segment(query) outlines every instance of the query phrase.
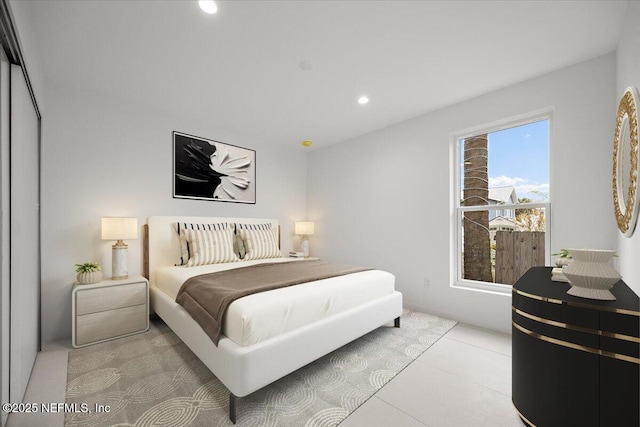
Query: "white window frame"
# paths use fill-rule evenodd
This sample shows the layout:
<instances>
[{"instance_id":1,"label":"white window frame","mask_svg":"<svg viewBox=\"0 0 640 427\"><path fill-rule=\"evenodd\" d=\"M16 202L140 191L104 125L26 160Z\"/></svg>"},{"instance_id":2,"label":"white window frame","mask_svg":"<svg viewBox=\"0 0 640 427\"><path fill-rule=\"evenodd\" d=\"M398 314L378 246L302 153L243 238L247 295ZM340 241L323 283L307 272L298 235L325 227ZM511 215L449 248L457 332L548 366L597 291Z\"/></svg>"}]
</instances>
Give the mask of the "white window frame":
<instances>
[{"instance_id":1,"label":"white window frame","mask_svg":"<svg viewBox=\"0 0 640 427\"><path fill-rule=\"evenodd\" d=\"M512 292L512 285L494 283L464 279L462 273L462 220L464 212L473 211L518 209L529 208L545 208L545 263L550 266L551 238L551 218L552 201L551 192L552 184L551 151L553 128L553 108L550 107L502 120L450 133L450 150L453 158L452 195L451 235L452 239L451 270L451 287L511 296ZM550 186L548 200L544 202L521 204L510 204L475 206L460 206L461 194L461 184L460 145L459 140L487 133L491 133L540 121L548 119L549 125L549 181Z\"/></svg>"}]
</instances>

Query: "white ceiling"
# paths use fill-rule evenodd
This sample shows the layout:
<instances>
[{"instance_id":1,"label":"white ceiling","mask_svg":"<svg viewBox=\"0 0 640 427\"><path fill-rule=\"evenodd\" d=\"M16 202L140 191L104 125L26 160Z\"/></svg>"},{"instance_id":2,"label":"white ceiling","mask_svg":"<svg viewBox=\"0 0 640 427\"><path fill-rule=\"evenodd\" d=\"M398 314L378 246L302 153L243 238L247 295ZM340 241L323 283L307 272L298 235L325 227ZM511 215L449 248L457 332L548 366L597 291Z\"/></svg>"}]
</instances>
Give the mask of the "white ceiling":
<instances>
[{"instance_id":1,"label":"white ceiling","mask_svg":"<svg viewBox=\"0 0 640 427\"><path fill-rule=\"evenodd\" d=\"M340 141L615 50L628 2L612 1L219 1L217 15L205 15L194 1L31 1L29 3L47 84L53 84L144 106L160 107L176 115L193 115L210 122L213 127L258 137L269 142L302 148L299 141L312 139L316 148ZM316 65L312 71L302 71L298 64L305 59ZM356 102L360 94L367 94L372 101L364 107Z\"/></svg>"}]
</instances>

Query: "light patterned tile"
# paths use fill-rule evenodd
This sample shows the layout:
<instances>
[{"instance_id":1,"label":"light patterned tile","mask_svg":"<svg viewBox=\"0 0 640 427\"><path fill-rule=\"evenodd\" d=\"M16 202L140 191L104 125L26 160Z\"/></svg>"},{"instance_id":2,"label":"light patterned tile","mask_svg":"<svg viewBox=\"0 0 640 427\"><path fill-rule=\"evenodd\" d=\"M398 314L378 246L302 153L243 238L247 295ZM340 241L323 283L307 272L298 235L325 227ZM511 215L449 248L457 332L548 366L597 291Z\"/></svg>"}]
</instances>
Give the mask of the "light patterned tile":
<instances>
[{"instance_id":1,"label":"light patterned tile","mask_svg":"<svg viewBox=\"0 0 640 427\"><path fill-rule=\"evenodd\" d=\"M505 334L474 326L465 324L458 324L448 332L445 337L490 350L509 356L512 354L511 343L511 335Z\"/></svg>"},{"instance_id":2,"label":"light patterned tile","mask_svg":"<svg viewBox=\"0 0 640 427\"><path fill-rule=\"evenodd\" d=\"M441 339L420 357L418 361L429 364L442 370L487 387L509 396L511 395L511 366L512 360L509 356L462 342L445 338Z\"/></svg>"},{"instance_id":3,"label":"light patterned tile","mask_svg":"<svg viewBox=\"0 0 640 427\"><path fill-rule=\"evenodd\" d=\"M340 424L340 427L386 427L391 426L414 427L425 427L425 424L422 423L374 396L366 402Z\"/></svg>"},{"instance_id":4,"label":"light patterned tile","mask_svg":"<svg viewBox=\"0 0 640 427\"><path fill-rule=\"evenodd\" d=\"M444 371L425 363L417 362L408 367L376 394L376 396L426 425L432 427L522 427L522 423L516 413L509 396Z\"/></svg>"}]
</instances>

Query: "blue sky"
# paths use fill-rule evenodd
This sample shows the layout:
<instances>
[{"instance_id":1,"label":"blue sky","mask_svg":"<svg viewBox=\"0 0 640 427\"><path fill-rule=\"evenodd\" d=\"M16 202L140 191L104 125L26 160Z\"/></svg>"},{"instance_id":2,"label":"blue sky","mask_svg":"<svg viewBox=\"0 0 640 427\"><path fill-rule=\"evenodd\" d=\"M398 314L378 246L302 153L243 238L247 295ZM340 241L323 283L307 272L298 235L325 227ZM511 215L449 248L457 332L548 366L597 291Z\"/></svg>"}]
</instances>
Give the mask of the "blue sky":
<instances>
[{"instance_id":1,"label":"blue sky","mask_svg":"<svg viewBox=\"0 0 640 427\"><path fill-rule=\"evenodd\" d=\"M489 186L515 185L518 197L527 197L533 200L540 200L544 198L531 191L539 191L549 196L549 123L547 119L538 122L503 130L489 134Z\"/></svg>"},{"instance_id":2,"label":"blue sky","mask_svg":"<svg viewBox=\"0 0 640 427\"><path fill-rule=\"evenodd\" d=\"M516 188L516 193L519 198L527 197L533 201L540 201L549 196L549 120L544 120L495 132L488 134L489 150L488 172L489 176L489 187L512 185ZM535 191L542 193L537 195Z\"/></svg>"}]
</instances>

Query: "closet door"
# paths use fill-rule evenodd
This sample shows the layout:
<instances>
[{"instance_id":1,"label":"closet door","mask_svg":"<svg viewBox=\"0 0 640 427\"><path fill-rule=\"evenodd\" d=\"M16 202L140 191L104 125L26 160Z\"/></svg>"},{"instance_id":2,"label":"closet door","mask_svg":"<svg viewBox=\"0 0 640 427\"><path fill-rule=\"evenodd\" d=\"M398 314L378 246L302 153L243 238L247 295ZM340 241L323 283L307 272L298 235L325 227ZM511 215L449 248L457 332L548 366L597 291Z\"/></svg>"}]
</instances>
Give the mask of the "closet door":
<instances>
[{"instance_id":1,"label":"closet door","mask_svg":"<svg viewBox=\"0 0 640 427\"><path fill-rule=\"evenodd\" d=\"M21 402L27 385L39 346L40 278L40 259L39 198L40 186L39 167L40 159L39 136L39 121L21 68L11 64L11 181L10 185L11 237L11 273L10 392L10 402Z\"/></svg>"},{"instance_id":2,"label":"closet door","mask_svg":"<svg viewBox=\"0 0 640 427\"><path fill-rule=\"evenodd\" d=\"M10 263L9 214L10 152L9 148L10 134L9 128L10 120L10 95L10 65L4 50L0 49L0 261L0 350L0 384L0 403L9 402L9 364L10 314ZM1 412L1 423L3 426L6 421L8 414Z\"/></svg>"}]
</instances>

